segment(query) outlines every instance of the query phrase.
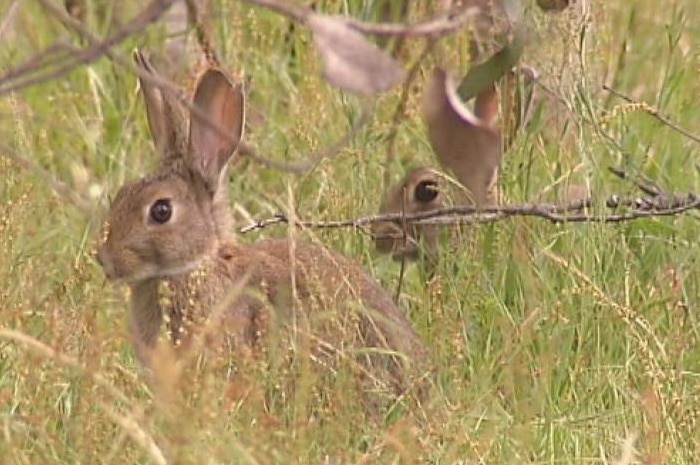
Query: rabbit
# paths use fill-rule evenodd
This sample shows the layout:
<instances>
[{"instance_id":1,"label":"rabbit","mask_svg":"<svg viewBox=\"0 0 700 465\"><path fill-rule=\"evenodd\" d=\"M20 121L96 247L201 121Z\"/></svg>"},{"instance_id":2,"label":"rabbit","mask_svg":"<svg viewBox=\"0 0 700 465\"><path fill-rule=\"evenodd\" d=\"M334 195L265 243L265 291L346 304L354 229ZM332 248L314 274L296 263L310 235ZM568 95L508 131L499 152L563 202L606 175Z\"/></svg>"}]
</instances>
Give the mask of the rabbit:
<instances>
[{"instance_id":1,"label":"rabbit","mask_svg":"<svg viewBox=\"0 0 700 465\"><path fill-rule=\"evenodd\" d=\"M232 218L226 186L227 167L236 154L244 132L245 100L242 85L233 84L222 69L209 66L196 83L192 104L209 122L192 110L188 120L182 104L141 76L140 81L150 130L161 161L155 172L121 187L111 205L97 258L109 280L125 283L131 290L131 318L137 355L147 366L162 330L166 329L172 344L180 351L193 346L191 341L207 327L215 348L230 347L232 357L239 353L263 353L272 341L271 333L307 322L318 343L317 351L326 357L318 366L351 353L360 372L363 390L376 390L389 399L404 396L419 400L426 398L431 367L427 350L406 315L367 271L339 254L310 243L286 239L266 239L247 246L237 242L232 231ZM144 52L136 52L135 58L141 70L153 76L157 74ZM322 356L314 352L314 360Z\"/></svg>"},{"instance_id":2,"label":"rabbit","mask_svg":"<svg viewBox=\"0 0 700 465\"><path fill-rule=\"evenodd\" d=\"M453 173L464 193L456 198L466 204L484 208L499 205L498 179L503 150L508 148L527 117L532 101L532 87L536 78L534 70L524 67L517 72L513 70L507 75L500 95L494 83L475 97L473 112L464 106L457 96L454 83L444 70L436 69L427 85L423 98L423 115L428 131L428 137L437 159L444 170ZM422 257L429 274L433 274L438 262L439 226L426 224L420 225L395 222L380 222L374 224L372 231L376 250L380 253L390 253L395 260L415 260ZM411 171L396 185L388 189L379 207L379 214L405 213L412 214L436 210L444 207L447 184L444 176L432 169L423 167ZM516 84L520 78L523 82L522 86ZM500 128L505 123L507 128Z\"/></svg>"},{"instance_id":3,"label":"rabbit","mask_svg":"<svg viewBox=\"0 0 700 465\"><path fill-rule=\"evenodd\" d=\"M376 249L381 253L390 254L395 261L416 260L423 256L428 270L433 270L437 262L438 256L438 228L433 225L418 225L414 224L406 225L405 232L400 223L394 222L379 222L373 224L371 230ZM400 183L393 187L384 195L379 210L380 214L395 213L403 212L409 214L427 212L444 208L441 193L444 181L438 172L429 168L422 167L414 170L404 177Z\"/></svg>"},{"instance_id":4,"label":"rabbit","mask_svg":"<svg viewBox=\"0 0 700 465\"><path fill-rule=\"evenodd\" d=\"M547 125L558 134L564 134L562 127L554 118L562 118L561 108L548 95L540 96L533 91L538 74L531 68L523 66L516 72L512 71L506 77L499 95L493 85L475 97L473 114L463 106L450 86L447 75L441 69L435 72L431 82L424 98L424 114L431 144L438 160L445 170L454 174L459 186L466 189L466 196L458 195L460 190L450 189L445 175L426 167L411 170L397 185L388 188L379 207L379 214L404 213L408 215L437 210L454 204L453 200L479 207L499 206L498 179L502 150L507 153L519 131L531 123L536 108L547 111ZM429 224L413 224L409 221L385 222L374 223L372 230L376 250L380 253L391 254L396 261L423 259L429 275L434 274L438 261L439 226ZM571 203L591 197L590 189L584 185L575 184L566 187L555 200L560 203ZM551 201L551 196L540 195L538 201ZM430 196L426 196L425 186L430 186Z\"/></svg>"}]
</instances>

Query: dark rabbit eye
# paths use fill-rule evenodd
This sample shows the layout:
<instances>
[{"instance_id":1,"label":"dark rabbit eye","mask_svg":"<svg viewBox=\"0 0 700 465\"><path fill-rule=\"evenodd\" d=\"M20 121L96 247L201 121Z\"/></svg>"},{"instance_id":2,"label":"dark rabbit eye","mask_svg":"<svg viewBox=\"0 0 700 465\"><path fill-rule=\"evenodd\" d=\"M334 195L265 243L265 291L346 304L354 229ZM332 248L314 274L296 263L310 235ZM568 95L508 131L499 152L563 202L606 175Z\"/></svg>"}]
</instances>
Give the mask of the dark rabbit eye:
<instances>
[{"instance_id":1,"label":"dark rabbit eye","mask_svg":"<svg viewBox=\"0 0 700 465\"><path fill-rule=\"evenodd\" d=\"M163 224L169 221L172 215L172 205L170 199L159 199L151 206L150 211L150 216L152 220L159 224Z\"/></svg>"},{"instance_id":2,"label":"dark rabbit eye","mask_svg":"<svg viewBox=\"0 0 700 465\"><path fill-rule=\"evenodd\" d=\"M438 192L437 182L433 181L423 181L418 183L415 189L414 196L416 201L423 203L431 202L437 198L439 190Z\"/></svg>"}]
</instances>

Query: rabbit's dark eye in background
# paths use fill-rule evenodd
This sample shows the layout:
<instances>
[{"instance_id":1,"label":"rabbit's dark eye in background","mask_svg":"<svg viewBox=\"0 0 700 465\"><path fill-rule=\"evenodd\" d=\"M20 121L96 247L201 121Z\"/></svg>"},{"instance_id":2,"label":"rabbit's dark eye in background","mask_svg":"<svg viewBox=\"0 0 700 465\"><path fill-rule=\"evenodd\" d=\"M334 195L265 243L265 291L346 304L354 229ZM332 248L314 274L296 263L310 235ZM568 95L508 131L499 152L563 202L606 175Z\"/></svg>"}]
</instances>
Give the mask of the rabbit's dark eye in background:
<instances>
[{"instance_id":1,"label":"rabbit's dark eye in background","mask_svg":"<svg viewBox=\"0 0 700 465\"><path fill-rule=\"evenodd\" d=\"M437 198L439 192L438 189L437 182L430 180L426 181L422 181L418 183L415 189L414 194L415 200L422 203L427 203L431 202Z\"/></svg>"},{"instance_id":2,"label":"rabbit's dark eye in background","mask_svg":"<svg viewBox=\"0 0 700 465\"><path fill-rule=\"evenodd\" d=\"M163 224L169 221L172 215L172 210L173 212L171 201L170 199L159 199L153 203L150 209L150 216L152 220L159 224Z\"/></svg>"}]
</instances>

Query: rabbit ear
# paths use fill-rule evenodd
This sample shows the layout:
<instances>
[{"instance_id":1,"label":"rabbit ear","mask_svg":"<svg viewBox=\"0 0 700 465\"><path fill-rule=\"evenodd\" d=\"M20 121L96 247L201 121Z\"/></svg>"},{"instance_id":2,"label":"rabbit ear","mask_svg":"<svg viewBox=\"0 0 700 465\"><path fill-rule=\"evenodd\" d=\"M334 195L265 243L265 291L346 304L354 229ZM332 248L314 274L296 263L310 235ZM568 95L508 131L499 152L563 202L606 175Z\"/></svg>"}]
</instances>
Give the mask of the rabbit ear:
<instances>
[{"instance_id":1,"label":"rabbit ear","mask_svg":"<svg viewBox=\"0 0 700 465\"><path fill-rule=\"evenodd\" d=\"M474 106L474 114L488 126L494 126L499 110L499 99L495 84L493 84L476 96Z\"/></svg>"},{"instance_id":2,"label":"rabbit ear","mask_svg":"<svg viewBox=\"0 0 700 465\"><path fill-rule=\"evenodd\" d=\"M194 105L202 114L191 113L189 147L189 160L190 168L201 175L211 189L215 189L226 165L238 147L243 135L245 115L245 99L241 83L235 86L222 71L215 69L208 69L199 80L194 97Z\"/></svg>"},{"instance_id":3,"label":"rabbit ear","mask_svg":"<svg viewBox=\"0 0 700 465\"><path fill-rule=\"evenodd\" d=\"M178 148L182 145L178 142L183 138L183 118L181 106L172 96L164 94L161 89L151 81L140 76L139 81L145 103L149 128L157 150L163 157L167 158L178 154ZM153 76L158 76L147 55L140 50L135 50L134 59L141 69Z\"/></svg>"}]
</instances>

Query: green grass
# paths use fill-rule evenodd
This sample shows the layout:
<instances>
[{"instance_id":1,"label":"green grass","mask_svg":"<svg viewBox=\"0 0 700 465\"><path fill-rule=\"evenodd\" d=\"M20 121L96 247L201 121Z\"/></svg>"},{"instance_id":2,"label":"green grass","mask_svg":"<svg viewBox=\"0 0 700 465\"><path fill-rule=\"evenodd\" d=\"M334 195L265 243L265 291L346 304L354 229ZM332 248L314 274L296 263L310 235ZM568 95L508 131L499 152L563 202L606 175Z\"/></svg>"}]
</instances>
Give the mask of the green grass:
<instances>
[{"instance_id":1,"label":"green grass","mask_svg":"<svg viewBox=\"0 0 700 465\"><path fill-rule=\"evenodd\" d=\"M429 348L436 367L435 391L427 407L377 424L363 421L348 408L322 422L309 422L291 405L278 405L271 414L240 398L247 386L230 386L201 374L196 388L152 393L142 379L128 339L125 292L108 284L92 255L104 209L98 206L89 218L53 192L42 178L0 157L0 464L151 463L139 432L146 432L174 463L489 463L585 464L598 463L695 464L700 453L700 255L697 214L616 225L552 225L539 220L517 218L451 235L459 250L443 256L437 280L426 286L418 266L408 269L400 298ZM601 90L604 81L654 106L687 129L700 133L698 23L699 8L695 0L677 0L662 8L653 0L591 2L583 55L578 52L580 20L573 12L551 17L532 11L532 36L524 61L534 64L574 111L567 138L557 138L547 126L523 132L505 162L503 185L508 202L527 202L549 189L586 182L601 201L610 194L639 195L635 188L606 172L611 164L648 176L667 189L681 193L700 190L698 145L638 109L627 107ZM0 98L0 139L82 194L115 193L120 184L153 166L152 149L134 75L102 59L61 78ZM333 90L324 82L307 33L294 36L298 62L289 66L284 42L287 22L234 1L221 2L215 37L232 72L245 72L251 81L249 141L266 157L287 161L300 160L340 138L360 113L360 102ZM346 150L307 176L288 175L244 161L233 167L230 185L233 207L259 219L292 204L307 219L347 218L372 214L379 205L390 122L401 92L397 90L380 99L376 117ZM60 37L75 40L33 3L22 2L13 35L0 46L0 69L5 72ZM397 179L406 167L434 163L418 111L422 83L433 61L427 60L396 139L398 157L388 168ZM348 230L300 232L362 262L393 291L398 284L399 266L374 254L369 238ZM371 18L372 2L325 1L321 9ZM461 66L467 61L464 35L443 48L443 59ZM132 39L117 49L125 57L138 44L157 45L156 33ZM289 232L279 225L240 237L247 242ZM409 63L419 54L420 42L409 42L400 55ZM16 338L35 338L58 353L43 353ZM637 462L617 461L633 437ZM1 2L1 19L11 2Z\"/></svg>"}]
</instances>

